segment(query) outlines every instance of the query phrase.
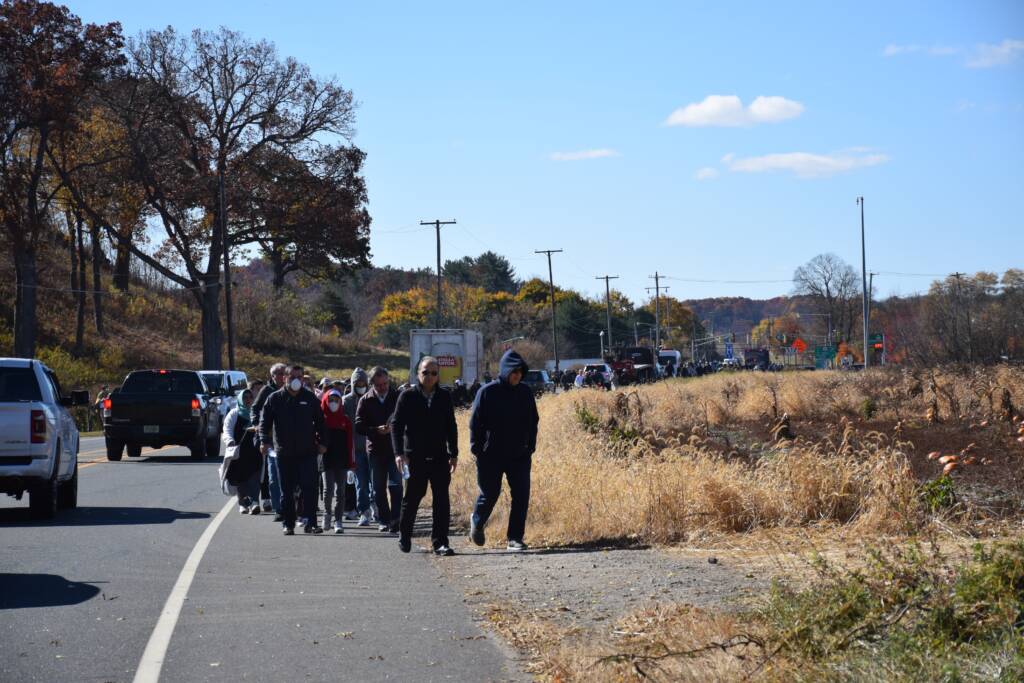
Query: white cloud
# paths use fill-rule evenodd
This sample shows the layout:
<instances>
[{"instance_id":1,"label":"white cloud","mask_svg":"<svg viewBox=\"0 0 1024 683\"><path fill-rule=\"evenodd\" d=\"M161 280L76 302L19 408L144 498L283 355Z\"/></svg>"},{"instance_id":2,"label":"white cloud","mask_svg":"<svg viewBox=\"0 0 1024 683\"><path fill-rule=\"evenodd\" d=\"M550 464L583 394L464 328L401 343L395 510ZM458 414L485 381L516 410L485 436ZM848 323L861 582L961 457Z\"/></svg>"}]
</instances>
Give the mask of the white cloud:
<instances>
[{"instance_id":1,"label":"white cloud","mask_svg":"<svg viewBox=\"0 0 1024 683\"><path fill-rule=\"evenodd\" d=\"M918 45L903 45L891 44L884 47L882 54L886 57L890 57L917 52L922 48Z\"/></svg>"},{"instance_id":2,"label":"white cloud","mask_svg":"<svg viewBox=\"0 0 1024 683\"><path fill-rule=\"evenodd\" d=\"M588 160L615 157L620 156L618 152L612 149L602 148L598 149L582 150L570 152L555 152L550 154L549 158L554 161L571 161Z\"/></svg>"},{"instance_id":3,"label":"white cloud","mask_svg":"<svg viewBox=\"0 0 1024 683\"><path fill-rule=\"evenodd\" d=\"M716 179L719 175L719 171L712 167L703 167L696 172L695 176L696 180L702 181Z\"/></svg>"},{"instance_id":4,"label":"white cloud","mask_svg":"<svg viewBox=\"0 0 1024 683\"><path fill-rule=\"evenodd\" d=\"M825 177L861 168L873 166L887 162L889 158L883 154L872 154L845 151L826 154L802 152L778 153L730 160L726 163L730 171L752 173L783 171L790 171L802 178L814 178Z\"/></svg>"},{"instance_id":5,"label":"white cloud","mask_svg":"<svg viewBox=\"0 0 1024 683\"><path fill-rule=\"evenodd\" d=\"M797 117L803 112L804 107L801 103L778 96L759 96L746 108L737 95L709 95L702 102L689 104L673 111L665 122L669 126L703 127L710 126L733 127L754 125L760 123L773 123Z\"/></svg>"},{"instance_id":6,"label":"white cloud","mask_svg":"<svg viewBox=\"0 0 1024 683\"><path fill-rule=\"evenodd\" d=\"M974 52L967 61L967 66L973 68L988 68L1006 65L1012 62L1024 49L1024 40L1013 40L1007 39L998 44L981 44L977 46Z\"/></svg>"}]
</instances>

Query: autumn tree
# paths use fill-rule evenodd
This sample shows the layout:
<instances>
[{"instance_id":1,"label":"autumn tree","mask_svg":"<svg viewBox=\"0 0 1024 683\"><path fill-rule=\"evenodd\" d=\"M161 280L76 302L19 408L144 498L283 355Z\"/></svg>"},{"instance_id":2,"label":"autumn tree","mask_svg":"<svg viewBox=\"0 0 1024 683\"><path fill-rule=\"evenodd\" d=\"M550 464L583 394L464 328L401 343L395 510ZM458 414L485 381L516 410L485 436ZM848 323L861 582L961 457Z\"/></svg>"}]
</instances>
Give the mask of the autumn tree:
<instances>
[{"instance_id":1,"label":"autumn tree","mask_svg":"<svg viewBox=\"0 0 1024 683\"><path fill-rule=\"evenodd\" d=\"M332 79L316 79L305 65L279 57L271 42L246 40L241 34L223 28L215 32L197 31L186 37L171 28L144 33L128 45L128 66L122 87L112 89L107 103L124 132L134 172L165 239L154 254L130 244L131 254L192 293L200 308L204 368L219 369L222 365L223 339L220 316L220 287L224 244L239 247L254 240L251 222L236 200L225 205L231 221L226 237L221 226L219 180L229 186L245 176L248 165L256 164L264 150L274 150L313 164L328 138L350 139L355 115L351 94ZM111 230L110 236L122 244L125 240Z\"/></svg>"},{"instance_id":2,"label":"autumn tree","mask_svg":"<svg viewBox=\"0 0 1024 683\"><path fill-rule=\"evenodd\" d=\"M834 339L847 340L851 339L858 314L861 291L858 276L851 266L834 254L829 253L816 256L804 265L796 269L793 276L794 294L808 297L811 306L826 318L826 323L831 325L828 336Z\"/></svg>"},{"instance_id":3,"label":"autumn tree","mask_svg":"<svg viewBox=\"0 0 1024 683\"><path fill-rule=\"evenodd\" d=\"M0 4L0 219L14 263L16 276L14 354L26 357L34 356L37 331L36 311L38 280L38 259L46 237L51 231L56 199L62 186L47 163L46 153L54 138L76 129L81 124L81 103L90 90L110 77L111 72L122 60L120 26L115 23L104 25L84 24L65 7L34 0L9 0Z\"/></svg>"}]
</instances>

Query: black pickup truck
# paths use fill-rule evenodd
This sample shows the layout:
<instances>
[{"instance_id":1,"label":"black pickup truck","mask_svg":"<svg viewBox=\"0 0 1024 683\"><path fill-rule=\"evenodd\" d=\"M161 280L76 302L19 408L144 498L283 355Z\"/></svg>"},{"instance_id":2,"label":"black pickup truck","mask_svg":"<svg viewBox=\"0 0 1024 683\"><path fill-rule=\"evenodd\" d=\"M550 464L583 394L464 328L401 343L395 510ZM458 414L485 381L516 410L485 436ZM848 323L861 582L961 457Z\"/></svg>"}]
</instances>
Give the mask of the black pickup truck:
<instances>
[{"instance_id":1,"label":"black pickup truck","mask_svg":"<svg viewBox=\"0 0 1024 683\"><path fill-rule=\"evenodd\" d=\"M183 370L143 370L130 373L121 386L105 399L102 406L103 426L108 460L119 461L125 448L130 457L139 457L143 447L160 448L166 445L187 446L193 458L202 458L209 454L215 456L220 452L221 419L213 395L198 372Z\"/></svg>"}]
</instances>

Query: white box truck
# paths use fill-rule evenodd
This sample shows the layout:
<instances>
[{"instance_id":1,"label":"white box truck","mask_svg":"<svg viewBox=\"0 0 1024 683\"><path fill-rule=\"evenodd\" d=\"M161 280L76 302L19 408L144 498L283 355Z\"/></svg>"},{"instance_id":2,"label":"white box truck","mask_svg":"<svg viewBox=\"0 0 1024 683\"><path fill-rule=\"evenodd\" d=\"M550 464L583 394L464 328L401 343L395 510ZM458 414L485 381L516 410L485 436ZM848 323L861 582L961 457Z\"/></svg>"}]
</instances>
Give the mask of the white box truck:
<instances>
[{"instance_id":1,"label":"white box truck","mask_svg":"<svg viewBox=\"0 0 1024 683\"><path fill-rule=\"evenodd\" d=\"M427 354L438 358L440 369L440 385L448 387L453 386L456 379L460 379L468 387L476 378L483 382L484 347L482 334L476 330L462 329L415 329L410 331L410 382L416 382L416 369L420 359Z\"/></svg>"}]
</instances>

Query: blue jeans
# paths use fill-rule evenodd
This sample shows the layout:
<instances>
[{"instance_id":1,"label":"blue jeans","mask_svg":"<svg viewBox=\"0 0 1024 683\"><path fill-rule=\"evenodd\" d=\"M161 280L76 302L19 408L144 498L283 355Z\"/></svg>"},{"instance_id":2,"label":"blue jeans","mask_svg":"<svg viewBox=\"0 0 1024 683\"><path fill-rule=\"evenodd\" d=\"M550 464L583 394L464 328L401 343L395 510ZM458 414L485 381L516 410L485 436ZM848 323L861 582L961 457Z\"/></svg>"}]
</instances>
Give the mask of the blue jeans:
<instances>
[{"instance_id":1,"label":"blue jeans","mask_svg":"<svg viewBox=\"0 0 1024 683\"><path fill-rule=\"evenodd\" d=\"M355 452L356 468L355 472L356 480L356 510L361 514L368 513L370 507L372 487L369 459L365 450Z\"/></svg>"},{"instance_id":2,"label":"blue jeans","mask_svg":"<svg viewBox=\"0 0 1024 683\"><path fill-rule=\"evenodd\" d=\"M272 507L276 514L281 514L281 485L277 459L276 456L268 456L267 461L268 483L270 492Z\"/></svg>"}]
</instances>

